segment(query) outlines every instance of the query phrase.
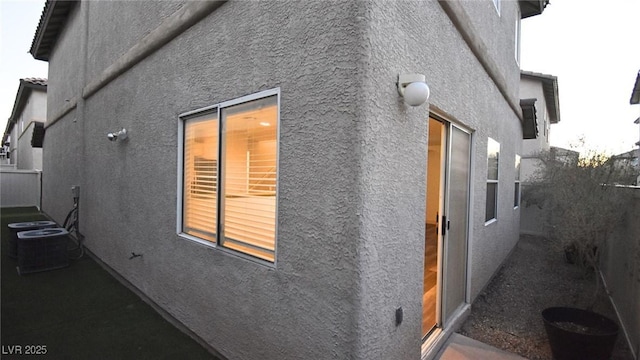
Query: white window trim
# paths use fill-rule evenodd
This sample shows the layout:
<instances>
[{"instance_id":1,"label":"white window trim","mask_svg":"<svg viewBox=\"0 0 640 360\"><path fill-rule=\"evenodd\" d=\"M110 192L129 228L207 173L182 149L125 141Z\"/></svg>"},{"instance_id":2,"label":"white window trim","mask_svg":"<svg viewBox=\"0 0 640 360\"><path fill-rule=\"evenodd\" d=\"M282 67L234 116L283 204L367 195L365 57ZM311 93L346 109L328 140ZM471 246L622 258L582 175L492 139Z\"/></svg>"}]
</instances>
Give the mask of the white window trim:
<instances>
[{"instance_id":1,"label":"white window trim","mask_svg":"<svg viewBox=\"0 0 640 360\"><path fill-rule=\"evenodd\" d=\"M516 180L515 183L516 184L518 184L518 204L514 206L514 210L516 210L520 208L521 200L521 184L520 180Z\"/></svg>"},{"instance_id":2,"label":"white window trim","mask_svg":"<svg viewBox=\"0 0 640 360\"><path fill-rule=\"evenodd\" d=\"M495 211L494 218L488 219L490 220L485 220L485 226L489 225L495 222L497 222L498 218L498 196L499 198L498 192L499 184L499 180L491 180L487 179L486 183L489 184L496 184L496 192L494 200L494 209ZM486 214L485 212L485 216L486 218Z\"/></svg>"},{"instance_id":3,"label":"white window trim","mask_svg":"<svg viewBox=\"0 0 640 360\"><path fill-rule=\"evenodd\" d=\"M489 225L495 222L497 222L498 218L499 210L498 206L499 202L499 194L500 162L500 143L496 140L490 137L488 137L487 145L487 149L491 141L495 142L498 146L497 170L496 179L489 179L488 173L486 176L487 180L486 179L487 189L489 184L496 184L496 187L494 199L494 217L486 221L486 208L485 211L485 226ZM489 163L489 154L487 151L487 166ZM488 202L488 197L485 201L485 209L487 200Z\"/></svg>"},{"instance_id":4,"label":"white window trim","mask_svg":"<svg viewBox=\"0 0 640 360\"><path fill-rule=\"evenodd\" d=\"M176 220L176 233L180 237L219 251L226 254L262 265L273 268L277 267L278 255L278 210L279 188L279 173L280 125L280 87L267 90L190 111L182 113L178 115L178 146L177 157L178 177L176 193L177 197ZM191 117L208 112L217 112L219 127L221 123L220 110L226 107L267 97L276 95L277 112L276 157L276 187L275 191L276 201L275 209L274 260L273 262L255 257L226 247L218 244L220 240L217 237L215 242L208 241L186 233L182 232L183 222L183 213L184 199L183 195L184 177L184 129L186 120ZM216 220L219 224L220 219Z\"/></svg>"},{"instance_id":5,"label":"white window trim","mask_svg":"<svg viewBox=\"0 0 640 360\"><path fill-rule=\"evenodd\" d=\"M490 220L485 222L484 225L484 226L488 226L492 224L497 222L498 221L497 218L492 218L494 219L490 219Z\"/></svg>"},{"instance_id":6,"label":"white window trim","mask_svg":"<svg viewBox=\"0 0 640 360\"><path fill-rule=\"evenodd\" d=\"M520 155L516 154L515 159L516 159L515 170L515 179L514 184L517 184L518 189L517 200L517 205L514 204L514 210L516 210L520 207L521 203L521 194L522 190L520 176L520 170L522 158ZM518 162L519 160L520 167L518 167ZM515 188L514 190L514 197L515 195Z\"/></svg>"},{"instance_id":7,"label":"white window trim","mask_svg":"<svg viewBox=\"0 0 640 360\"><path fill-rule=\"evenodd\" d=\"M519 10L518 12L518 16L516 20L515 29L515 58L516 62L520 67L521 59L521 18Z\"/></svg>"}]
</instances>

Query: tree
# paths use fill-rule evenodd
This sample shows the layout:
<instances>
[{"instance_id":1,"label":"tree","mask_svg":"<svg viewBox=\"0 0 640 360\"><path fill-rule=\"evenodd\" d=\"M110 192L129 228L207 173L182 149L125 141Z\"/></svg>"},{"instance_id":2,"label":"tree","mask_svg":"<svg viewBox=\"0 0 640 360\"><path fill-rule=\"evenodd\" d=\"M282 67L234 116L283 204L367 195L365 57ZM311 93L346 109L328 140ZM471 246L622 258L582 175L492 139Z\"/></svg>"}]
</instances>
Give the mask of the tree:
<instances>
[{"instance_id":1,"label":"tree","mask_svg":"<svg viewBox=\"0 0 640 360\"><path fill-rule=\"evenodd\" d=\"M625 216L625 212L632 209L631 197L625 189L619 188L621 184L631 184L635 178L635 170L626 164L618 162L602 154L593 152L584 158L572 157L559 157L552 151L539 153L541 165L533 179L523 191L523 198L528 206L536 205L543 210L550 240L567 254L567 259L584 268L595 270L598 274L600 253L605 247L606 242L614 228L620 225ZM592 307L600 287L600 276L595 276L596 284Z\"/></svg>"}]
</instances>

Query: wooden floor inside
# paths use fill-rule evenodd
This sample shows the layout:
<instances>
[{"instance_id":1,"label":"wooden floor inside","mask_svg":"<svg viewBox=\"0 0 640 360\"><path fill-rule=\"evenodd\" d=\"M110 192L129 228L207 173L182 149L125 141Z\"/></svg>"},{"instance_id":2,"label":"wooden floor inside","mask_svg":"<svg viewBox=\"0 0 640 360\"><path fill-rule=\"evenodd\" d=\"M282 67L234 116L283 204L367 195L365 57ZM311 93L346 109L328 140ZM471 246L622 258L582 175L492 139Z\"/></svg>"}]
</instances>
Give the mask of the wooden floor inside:
<instances>
[{"instance_id":1,"label":"wooden floor inside","mask_svg":"<svg viewBox=\"0 0 640 360\"><path fill-rule=\"evenodd\" d=\"M437 229L435 225L426 224L425 233L425 250L424 273L423 313L422 314L422 333L424 337L436 324L436 306L437 284Z\"/></svg>"}]
</instances>

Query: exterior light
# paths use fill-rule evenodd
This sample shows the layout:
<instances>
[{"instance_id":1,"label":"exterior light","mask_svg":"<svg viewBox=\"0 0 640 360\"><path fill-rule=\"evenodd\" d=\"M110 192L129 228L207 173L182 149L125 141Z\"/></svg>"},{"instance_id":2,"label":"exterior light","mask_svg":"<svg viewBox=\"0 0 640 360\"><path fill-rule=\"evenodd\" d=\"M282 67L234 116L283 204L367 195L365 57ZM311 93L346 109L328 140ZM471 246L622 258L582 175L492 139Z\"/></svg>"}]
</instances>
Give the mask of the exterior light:
<instances>
[{"instance_id":1,"label":"exterior light","mask_svg":"<svg viewBox=\"0 0 640 360\"><path fill-rule=\"evenodd\" d=\"M126 140L128 137L127 130L124 128L119 131L110 133L107 134L108 139L111 141L117 141L118 139L122 141Z\"/></svg>"},{"instance_id":2,"label":"exterior light","mask_svg":"<svg viewBox=\"0 0 640 360\"><path fill-rule=\"evenodd\" d=\"M419 106L425 103L428 99L431 91L425 81L426 79L425 75L419 74L399 74L397 84L398 92L404 99L405 103L411 106Z\"/></svg>"}]
</instances>

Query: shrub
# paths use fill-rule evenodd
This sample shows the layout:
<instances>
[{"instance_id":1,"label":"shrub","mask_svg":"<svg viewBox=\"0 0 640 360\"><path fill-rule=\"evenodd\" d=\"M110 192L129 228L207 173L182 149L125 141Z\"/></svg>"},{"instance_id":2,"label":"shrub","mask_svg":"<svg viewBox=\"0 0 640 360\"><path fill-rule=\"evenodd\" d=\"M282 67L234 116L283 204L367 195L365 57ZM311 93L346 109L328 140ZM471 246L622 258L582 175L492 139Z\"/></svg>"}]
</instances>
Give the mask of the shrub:
<instances>
[{"instance_id":1,"label":"shrub","mask_svg":"<svg viewBox=\"0 0 640 360\"><path fill-rule=\"evenodd\" d=\"M553 151L539 153L539 158L542 164L523 192L523 198L528 206L535 205L543 209L547 233L554 244L572 256L575 263L588 269L598 270L600 253L611 232L623 221L626 211L630 211L632 198L625 189L615 189L622 184L632 184L637 172L626 163L617 161L602 154L592 152L586 157L558 157ZM600 288L597 283L596 292ZM595 280L599 282L599 275Z\"/></svg>"}]
</instances>

